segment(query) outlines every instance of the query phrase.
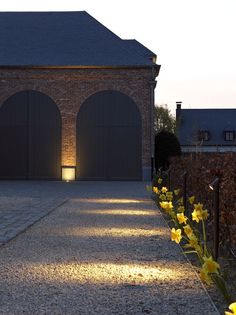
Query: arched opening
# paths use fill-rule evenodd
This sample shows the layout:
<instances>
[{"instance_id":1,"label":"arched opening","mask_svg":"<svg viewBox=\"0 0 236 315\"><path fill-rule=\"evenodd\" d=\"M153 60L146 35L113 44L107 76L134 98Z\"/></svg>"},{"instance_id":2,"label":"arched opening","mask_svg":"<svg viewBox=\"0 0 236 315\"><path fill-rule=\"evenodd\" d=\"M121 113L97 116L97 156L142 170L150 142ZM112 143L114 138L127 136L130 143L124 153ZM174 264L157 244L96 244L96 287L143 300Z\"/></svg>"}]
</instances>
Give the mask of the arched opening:
<instances>
[{"instance_id":1,"label":"arched opening","mask_svg":"<svg viewBox=\"0 0 236 315\"><path fill-rule=\"evenodd\" d=\"M48 96L40 92L31 90L18 92L7 99L0 108L0 146L1 150L0 159L0 179L59 179L61 175L61 118L59 110L54 101Z\"/></svg>"},{"instance_id":2,"label":"arched opening","mask_svg":"<svg viewBox=\"0 0 236 315\"><path fill-rule=\"evenodd\" d=\"M91 96L83 103L77 116L77 178L88 180L142 180L141 171L141 118L139 110L133 100L125 94L115 91L108 90L95 93Z\"/></svg>"}]
</instances>

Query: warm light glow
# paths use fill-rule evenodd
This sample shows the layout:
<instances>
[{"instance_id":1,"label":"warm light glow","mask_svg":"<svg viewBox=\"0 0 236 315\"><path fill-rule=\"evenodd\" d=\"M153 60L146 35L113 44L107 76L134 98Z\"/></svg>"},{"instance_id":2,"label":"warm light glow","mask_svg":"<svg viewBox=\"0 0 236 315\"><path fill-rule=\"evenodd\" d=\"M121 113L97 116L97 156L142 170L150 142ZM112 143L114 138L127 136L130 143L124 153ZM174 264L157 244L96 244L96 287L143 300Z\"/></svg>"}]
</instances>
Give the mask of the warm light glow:
<instances>
[{"instance_id":1,"label":"warm light glow","mask_svg":"<svg viewBox=\"0 0 236 315\"><path fill-rule=\"evenodd\" d=\"M125 284L123 285L132 284L140 285L147 284L158 284L158 282L173 283L179 283L181 281L190 279L195 276L194 270L178 263L172 263L169 261L162 261L162 262L152 264L148 261L148 265L140 263L125 263L85 262L81 263L77 262L59 263L36 264L30 263L20 269L17 269L22 275L27 274L29 268L31 274L34 275L34 279L38 281L54 282L81 283L106 283L110 285Z\"/></svg>"},{"instance_id":2,"label":"warm light glow","mask_svg":"<svg viewBox=\"0 0 236 315\"><path fill-rule=\"evenodd\" d=\"M219 190L219 178L217 177L208 185L210 189L214 191L217 186Z\"/></svg>"},{"instance_id":3,"label":"warm light glow","mask_svg":"<svg viewBox=\"0 0 236 315\"><path fill-rule=\"evenodd\" d=\"M214 187L211 185L209 185L209 188L212 190L214 190Z\"/></svg>"},{"instance_id":4,"label":"warm light glow","mask_svg":"<svg viewBox=\"0 0 236 315\"><path fill-rule=\"evenodd\" d=\"M111 237L118 238L125 237L129 238L136 237L143 237L160 236L164 236L169 237L170 232L168 228L149 229L135 228L125 227L127 228L105 227L107 228L99 227L83 227L79 226L81 227L75 228L61 229L59 228L55 230L51 230L51 234L54 235L70 236L83 237Z\"/></svg>"},{"instance_id":5,"label":"warm light glow","mask_svg":"<svg viewBox=\"0 0 236 315\"><path fill-rule=\"evenodd\" d=\"M86 210L82 211L83 213L90 214L110 215L115 215L120 216L124 215L137 216L155 216L155 217L160 214L156 211L146 210L137 210L119 209L103 209L101 210Z\"/></svg>"},{"instance_id":6,"label":"warm light glow","mask_svg":"<svg viewBox=\"0 0 236 315\"><path fill-rule=\"evenodd\" d=\"M62 180L67 181L65 182L74 181L75 179L75 167L72 167L62 166Z\"/></svg>"},{"instance_id":7,"label":"warm light glow","mask_svg":"<svg viewBox=\"0 0 236 315\"><path fill-rule=\"evenodd\" d=\"M152 202L151 200L147 200L129 199L122 199L124 198L117 199L111 198L113 199L101 198L95 198L91 199L87 198L89 199L78 199L78 202L100 203L113 204L111 203L123 204L127 204L134 203L132 204L141 203L146 203L151 204ZM76 202L76 199L74 199L72 200Z\"/></svg>"}]
</instances>

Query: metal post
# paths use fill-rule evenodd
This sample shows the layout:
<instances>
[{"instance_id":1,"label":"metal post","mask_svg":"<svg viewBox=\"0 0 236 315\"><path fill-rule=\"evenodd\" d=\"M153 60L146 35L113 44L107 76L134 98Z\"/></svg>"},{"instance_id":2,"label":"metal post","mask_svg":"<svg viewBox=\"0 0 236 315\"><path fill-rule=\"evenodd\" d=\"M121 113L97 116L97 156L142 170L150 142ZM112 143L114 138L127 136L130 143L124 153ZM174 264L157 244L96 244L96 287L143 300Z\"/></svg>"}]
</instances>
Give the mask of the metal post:
<instances>
[{"instance_id":1,"label":"metal post","mask_svg":"<svg viewBox=\"0 0 236 315\"><path fill-rule=\"evenodd\" d=\"M187 214L187 172L186 170L183 174L183 204L186 212Z\"/></svg>"},{"instance_id":2,"label":"metal post","mask_svg":"<svg viewBox=\"0 0 236 315\"><path fill-rule=\"evenodd\" d=\"M167 183L168 189L170 192L171 188L171 173L169 168L167 171Z\"/></svg>"},{"instance_id":3,"label":"metal post","mask_svg":"<svg viewBox=\"0 0 236 315\"><path fill-rule=\"evenodd\" d=\"M154 157L151 157L151 179L152 181L155 175L154 161Z\"/></svg>"},{"instance_id":4,"label":"metal post","mask_svg":"<svg viewBox=\"0 0 236 315\"><path fill-rule=\"evenodd\" d=\"M158 173L157 173L159 177L163 179L163 169L161 166L158 170Z\"/></svg>"},{"instance_id":5,"label":"metal post","mask_svg":"<svg viewBox=\"0 0 236 315\"><path fill-rule=\"evenodd\" d=\"M213 224L214 228L213 235L213 255L215 260L219 259L218 258L219 248L219 214L220 216L219 209L219 177L215 178L213 182L209 184L210 190L211 188L214 192L214 217Z\"/></svg>"},{"instance_id":6,"label":"metal post","mask_svg":"<svg viewBox=\"0 0 236 315\"><path fill-rule=\"evenodd\" d=\"M217 180L215 185L214 192L214 257L216 261L218 259L219 243L219 180Z\"/></svg>"},{"instance_id":7,"label":"metal post","mask_svg":"<svg viewBox=\"0 0 236 315\"><path fill-rule=\"evenodd\" d=\"M157 81L156 83L154 72L154 68L153 70L153 77L151 81L150 82L150 137L151 155L151 177L153 180L153 176L155 172L154 157L154 145L155 147L154 139L155 135L154 134L154 113L155 99L154 92L156 85Z\"/></svg>"}]
</instances>

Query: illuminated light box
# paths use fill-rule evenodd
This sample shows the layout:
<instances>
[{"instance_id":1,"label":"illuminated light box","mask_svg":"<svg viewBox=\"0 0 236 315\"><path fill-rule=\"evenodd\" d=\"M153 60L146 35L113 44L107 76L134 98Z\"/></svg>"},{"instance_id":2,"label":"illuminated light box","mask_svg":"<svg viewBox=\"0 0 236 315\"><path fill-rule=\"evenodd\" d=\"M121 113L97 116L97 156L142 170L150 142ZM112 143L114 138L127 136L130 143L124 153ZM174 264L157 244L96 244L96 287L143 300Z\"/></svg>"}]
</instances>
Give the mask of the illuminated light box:
<instances>
[{"instance_id":1,"label":"illuminated light box","mask_svg":"<svg viewBox=\"0 0 236 315\"><path fill-rule=\"evenodd\" d=\"M62 180L67 182L72 181L76 180L75 179L76 173L76 167L74 166L62 166Z\"/></svg>"}]
</instances>

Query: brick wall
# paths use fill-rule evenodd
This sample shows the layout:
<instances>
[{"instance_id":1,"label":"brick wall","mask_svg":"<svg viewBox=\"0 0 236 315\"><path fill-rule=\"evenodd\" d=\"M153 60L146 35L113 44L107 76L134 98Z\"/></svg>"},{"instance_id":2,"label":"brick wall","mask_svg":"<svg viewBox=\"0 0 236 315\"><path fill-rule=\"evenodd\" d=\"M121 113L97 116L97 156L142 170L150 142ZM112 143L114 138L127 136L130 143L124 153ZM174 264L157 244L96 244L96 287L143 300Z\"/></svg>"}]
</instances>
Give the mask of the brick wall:
<instances>
[{"instance_id":1,"label":"brick wall","mask_svg":"<svg viewBox=\"0 0 236 315\"><path fill-rule=\"evenodd\" d=\"M187 189L189 196L195 195L200 202L202 202L211 213L210 226L212 225L211 220L213 216L213 193L209 188L209 184L216 176L220 176L220 225L221 241L225 243L230 243L236 246L236 153L230 152L228 153L219 153L201 154L194 159L190 156L178 158L173 158L171 162L171 180L172 188L178 187L182 187L183 183L183 179L182 175L185 169L188 173L187 182Z\"/></svg>"},{"instance_id":2,"label":"brick wall","mask_svg":"<svg viewBox=\"0 0 236 315\"><path fill-rule=\"evenodd\" d=\"M151 120L151 82L153 79L152 69L142 69L0 69L0 106L10 96L20 91L27 90L35 90L43 93L51 97L57 105L61 113L62 121L62 165L76 165L76 118L80 107L87 98L98 91L107 90L114 90L122 92L132 98L138 107L140 111L142 119L142 165L143 169L150 169L151 165L151 133L152 131L150 122Z\"/></svg>"}]
</instances>

